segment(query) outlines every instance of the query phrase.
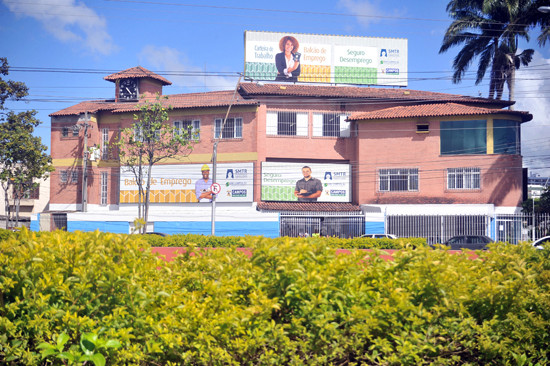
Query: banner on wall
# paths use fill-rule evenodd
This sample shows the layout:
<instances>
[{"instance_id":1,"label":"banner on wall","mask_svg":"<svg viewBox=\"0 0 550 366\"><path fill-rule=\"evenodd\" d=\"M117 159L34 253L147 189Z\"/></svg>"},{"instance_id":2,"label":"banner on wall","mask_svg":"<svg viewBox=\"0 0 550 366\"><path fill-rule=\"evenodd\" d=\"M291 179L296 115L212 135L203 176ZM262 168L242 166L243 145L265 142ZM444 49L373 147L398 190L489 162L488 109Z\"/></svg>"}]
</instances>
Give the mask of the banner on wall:
<instances>
[{"instance_id":1,"label":"banner on wall","mask_svg":"<svg viewBox=\"0 0 550 366\"><path fill-rule=\"evenodd\" d=\"M280 82L296 82L393 86L407 86L407 39L343 36L269 32L245 31L245 61L244 72L246 77L257 80L268 80Z\"/></svg>"},{"instance_id":2,"label":"banner on wall","mask_svg":"<svg viewBox=\"0 0 550 366\"><path fill-rule=\"evenodd\" d=\"M199 202L198 196L204 195L200 202L211 202L212 164L183 164L179 165L158 165L152 167L150 203L184 203ZM216 202L253 202L253 163L224 163L217 165L216 181L221 187L220 193L216 197ZM138 187L135 176L129 168L122 166L120 178L120 203L138 203Z\"/></svg>"},{"instance_id":3,"label":"banner on wall","mask_svg":"<svg viewBox=\"0 0 550 366\"><path fill-rule=\"evenodd\" d=\"M261 187L261 201L292 201L315 202L351 202L351 166L348 164L326 164L263 162L261 176L262 180ZM295 191L303 189L305 191L301 198L295 196ZM319 197L311 198L315 196L319 186L321 187L321 193ZM309 183L304 182L305 174L310 174ZM310 167L308 171L303 167ZM312 181L312 179L316 180L319 182Z\"/></svg>"}]
</instances>

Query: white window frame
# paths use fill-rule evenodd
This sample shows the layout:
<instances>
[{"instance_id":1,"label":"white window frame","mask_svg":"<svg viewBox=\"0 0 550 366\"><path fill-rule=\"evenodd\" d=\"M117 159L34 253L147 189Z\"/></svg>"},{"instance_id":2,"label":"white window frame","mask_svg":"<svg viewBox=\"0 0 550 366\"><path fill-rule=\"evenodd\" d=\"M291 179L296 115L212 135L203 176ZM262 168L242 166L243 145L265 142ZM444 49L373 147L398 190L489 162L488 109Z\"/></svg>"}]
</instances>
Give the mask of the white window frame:
<instances>
[{"instance_id":1,"label":"white window frame","mask_svg":"<svg viewBox=\"0 0 550 366\"><path fill-rule=\"evenodd\" d=\"M102 141L101 150L101 158L105 160L109 159L109 129L107 128L102 128L101 131L101 143Z\"/></svg>"},{"instance_id":2,"label":"white window frame","mask_svg":"<svg viewBox=\"0 0 550 366\"><path fill-rule=\"evenodd\" d=\"M79 171L77 170L73 170L71 173L71 183L78 183L79 175Z\"/></svg>"},{"instance_id":3,"label":"white window frame","mask_svg":"<svg viewBox=\"0 0 550 366\"><path fill-rule=\"evenodd\" d=\"M481 169L478 167L462 167L460 168L447 168L447 190L481 190Z\"/></svg>"},{"instance_id":4,"label":"white window frame","mask_svg":"<svg viewBox=\"0 0 550 366\"><path fill-rule=\"evenodd\" d=\"M378 169L378 188L380 192L415 192L419 191L419 168L384 168L382 169ZM403 189L392 189L392 185L397 184L395 183L403 185ZM404 176L407 176L406 180L399 179Z\"/></svg>"},{"instance_id":5,"label":"white window frame","mask_svg":"<svg viewBox=\"0 0 550 366\"><path fill-rule=\"evenodd\" d=\"M275 136L298 136L307 137L309 130L309 112L285 111L268 111L266 114L266 135ZM279 128L279 117L280 113L294 113L296 118L296 134L286 134L280 133Z\"/></svg>"},{"instance_id":6,"label":"white window frame","mask_svg":"<svg viewBox=\"0 0 550 366\"><path fill-rule=\"evenodd\" d=\"M200 120L196 119L194 120L184 120L174 121L173 124L174 127L177 132L175 133L181 134L182 129L186 126L191 126L190 133L192 135L192 139L197 141L200 140Z\"/></svg>"},{"instance_id":7,"label":"white window frame","mask_svg":"<svg viewBox=\"0 0 550 366\"><path fill-rule=\"evenodd\" d=\"M332 112L325 112L323 113L313 113L313 136L316 137L346 137L346 138L351 136L350 123L347 119L349 114L344 114ZM324 119L325 115L333 115L339 118L338 134L329 134L329 132L324 130Z\"/></svg>"},{"instance_id":8,"label":"white window frame","mask_svg":"<svg viewBox=\"0 0 550 366\"><path fill-rule=\"evenodd\" d=\"M103 171L102 173L101 171L101 180L100 201L100 205L105 206L108 204L108 173L107 171Z\"/></svg>"},{"instance_id":9,"label":"white window frame","mask_svg":"<svg viewBox=\"0 0 550 366\"><path fill-rule=\"evenodd\" d=\"M242 137L243 123L243 119L240 117L233 118L227 118L226 122L226 126L223 127L226 129L228 124L231 120L233 123L233 129L231 137L224 137L221 129L224 119L220 118L215 119L215 123L214 138L217 139L241 139Z\"/></svg>"}]
</instances>

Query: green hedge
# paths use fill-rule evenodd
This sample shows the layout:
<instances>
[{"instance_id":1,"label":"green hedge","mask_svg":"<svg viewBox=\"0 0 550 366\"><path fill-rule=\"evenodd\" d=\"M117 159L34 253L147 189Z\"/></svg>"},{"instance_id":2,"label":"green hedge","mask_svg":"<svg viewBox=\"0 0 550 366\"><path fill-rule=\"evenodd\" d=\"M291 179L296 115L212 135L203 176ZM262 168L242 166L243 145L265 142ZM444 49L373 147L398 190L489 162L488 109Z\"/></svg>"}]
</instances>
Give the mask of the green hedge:
<instances>
[{"instance_id":1,"label":"green hedge","mask_svg":"<svg viewBox=\"0 0 550 366\"><path fill-rule=\"evenodd\" d=\"M94 233L44 233L40 235L25 230L0 242L0 365L22 365L65 364L53 354L42 360L43 343L58 344L67 357L85 348L81 340L101 338L105 345L120 342L120 347L98 349L111 365L526 365L549 365L550 334L550 249L536 250L527 245L493 244L490 251L478 252L479 258L474 260L466 253L454 254L426 247L404 248L396 253L393 261L381 260L378 249L372 252L353 251L348 255L338 255L320 240L288 238L274 240L258 237L241 238L239 245L254 249L251 259L233 248L197 252L191 245L188 253L171 262L164 262L152 254L144 236Z\"/></svg>"},{"instance_id":2,"label":"green hedge","mask_svg":"<svg viewBox=\"0 0 550 366\"><path fill-rule=\"evenodd\" d=\"M229 248L246 246L250 242L257 240L258 238L237 236L208 236L192 234L177 234L163 237L158 235L145 235L145 239L151 246L162 247L184 247L191 243L198 247L210 247ZM382 238L378 239L372 238L358 238L345 239L333 237L311 237L303 240L311 242L321 243L332 248L354 249L372 249L376 248L383 249L399 249L407 246L418 247L427 245L425 238L412 238L394 239ZM271 239L274 243L285 242L290 238L283 237Z\"/></svg>"}]
</instances>

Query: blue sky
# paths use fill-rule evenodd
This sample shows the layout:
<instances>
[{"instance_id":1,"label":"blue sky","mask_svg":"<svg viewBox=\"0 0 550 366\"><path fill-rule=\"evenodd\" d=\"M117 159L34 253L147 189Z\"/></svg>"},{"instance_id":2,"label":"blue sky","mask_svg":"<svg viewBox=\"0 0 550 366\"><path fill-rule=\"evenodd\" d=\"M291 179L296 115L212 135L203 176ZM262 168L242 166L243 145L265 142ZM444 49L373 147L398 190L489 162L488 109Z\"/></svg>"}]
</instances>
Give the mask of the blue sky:
<instances>
[{"instance_id":1,"label":"blue sky","mask_svg":"<svg viewBox=\"0 0 550 366\"><path fill-rule=\"evenodd\" d=\"M485 97L488 93L488 82L475 86L475 63L461 84L451 84L452 60L460 48L438 54L444 33L451 21L445 12L447 1L381 1L342 0L332 1L266 1L262 0L250 1L224 0L203 2L190 0L186 2L161 0L140 1L124 0L0 0L0 57L7 57L12 69L8 78L26 83L31 91L27 102L11 102L7 106L15 110L36 109L42 123L37 132L49 146L50 113L85 100L114 98L114 84L103 80L105 75L139 65L159 73L169 72L181 75L165 75L174 85L164 88L167 94L214 90L233 90L244 61L244 30L398 38L408 38L409 89L413 89ZM550 45L540 49L534 40L521 46L536 49L535 57L529 67L523 68L517 74L515 109L528 111L534 115L533 121L524 124L522 130L522 146L525 166L542 175L550 176L550 52ZM533 30L532 39L536 38L539 30Z\"/></svg>"}]
</instances>

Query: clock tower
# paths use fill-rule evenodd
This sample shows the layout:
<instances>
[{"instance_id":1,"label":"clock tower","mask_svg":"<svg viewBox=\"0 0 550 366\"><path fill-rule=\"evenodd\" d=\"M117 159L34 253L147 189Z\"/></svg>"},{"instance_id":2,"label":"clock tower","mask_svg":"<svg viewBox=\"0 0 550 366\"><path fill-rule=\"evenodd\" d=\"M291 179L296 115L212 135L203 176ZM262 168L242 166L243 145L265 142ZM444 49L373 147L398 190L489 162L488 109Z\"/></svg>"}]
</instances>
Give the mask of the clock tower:
<instances>
[{"instance_id":1,"label":"clock tower","mask_svg":"<svg viewBox=\"0 0 550 366\"><path fill-rule=\"evenodd\" d=\"M145 95L153 95L157 94L162 95L162 87L165 85L171 85L172 83L163 77L140 66L138 66L106 76L104 79L115 83L115 102L135 102Z\"/></svg>"}]
</instances>

